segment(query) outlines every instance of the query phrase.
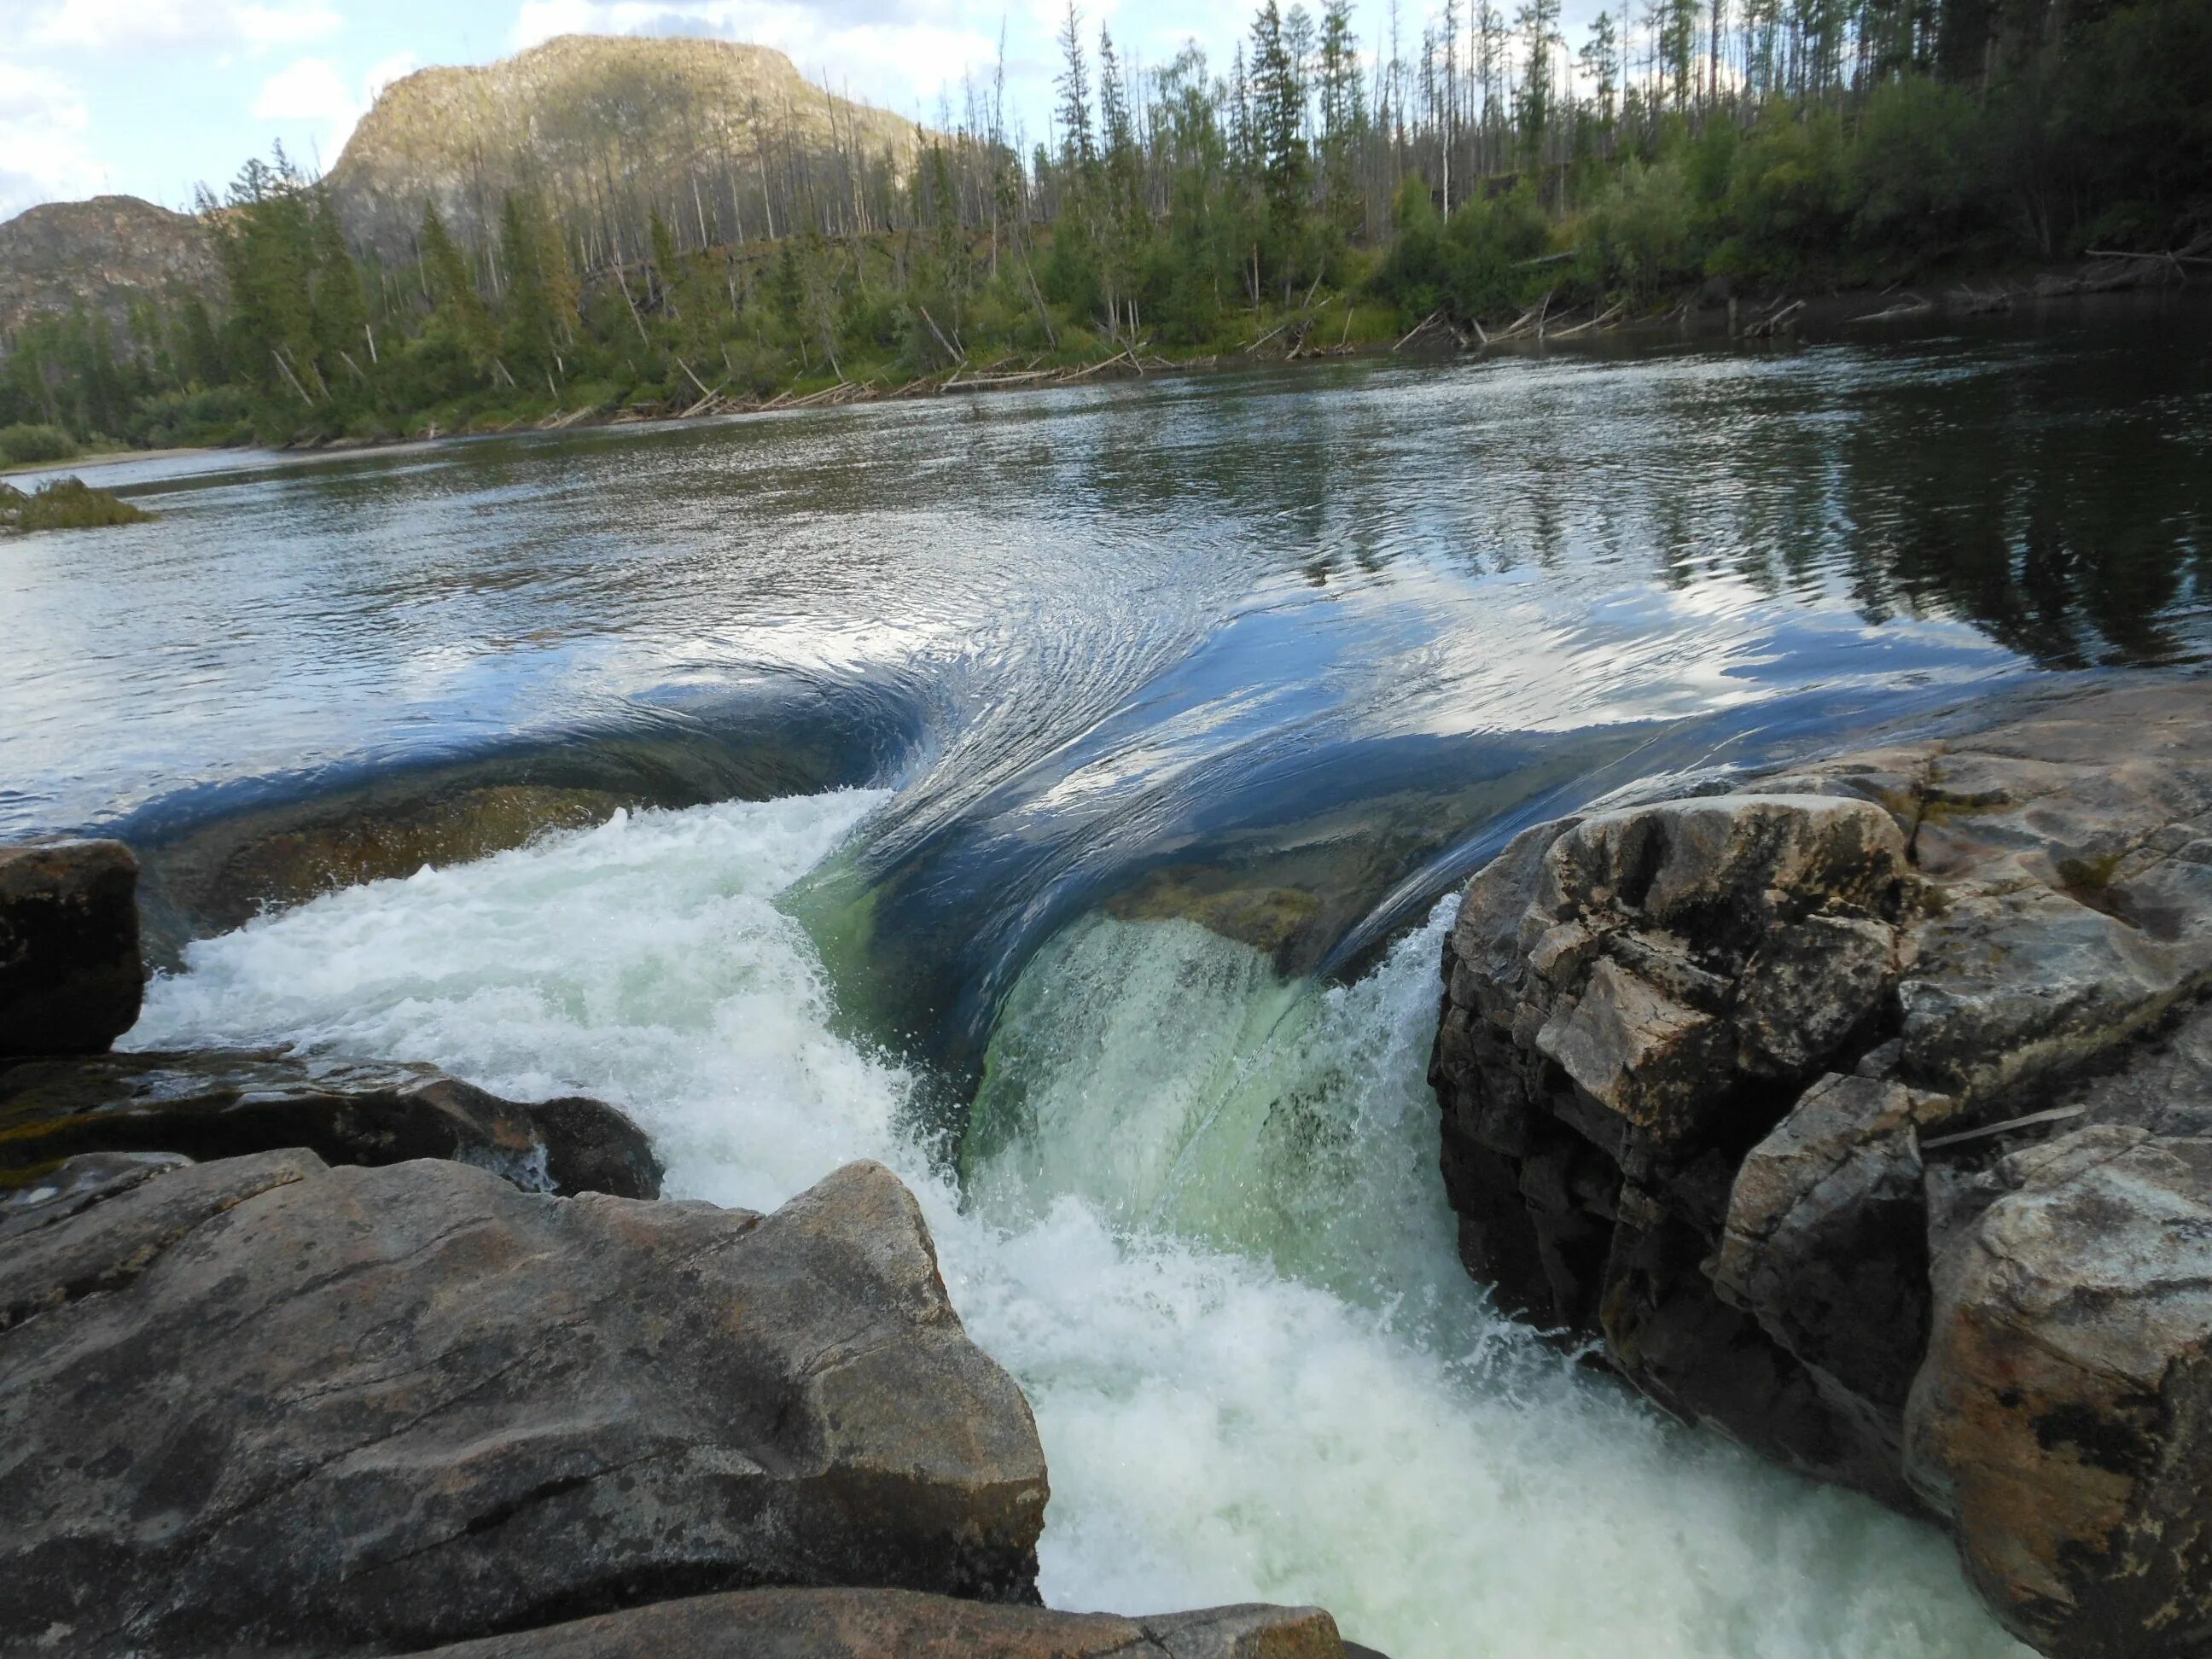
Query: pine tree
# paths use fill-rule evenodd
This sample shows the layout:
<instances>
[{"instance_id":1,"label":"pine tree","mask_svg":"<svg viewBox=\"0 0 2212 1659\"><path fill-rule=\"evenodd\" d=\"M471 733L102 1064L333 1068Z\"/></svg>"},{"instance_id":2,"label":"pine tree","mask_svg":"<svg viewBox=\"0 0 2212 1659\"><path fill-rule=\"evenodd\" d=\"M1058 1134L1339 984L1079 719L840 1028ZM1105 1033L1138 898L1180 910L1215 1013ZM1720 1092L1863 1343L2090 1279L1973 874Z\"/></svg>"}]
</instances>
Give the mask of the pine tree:
<instances>
[{"instance_id":1,"label":"pine tree","mask_svg":"<svg viewBox=\"0 0 2212 1659\"><path fill-rule=\"evenodd\" d=\"M1310 171L1304 131L1305 94L1298 62L1292 53L1276 0L1267 0L1254 23L1252 66L1255 134L1266 205L1269 241L1285 301L1301 273Z\"/></svg>"},{"instance_id":2,"label":"pine tree","mask_svg":"<svg viewBox=\"0 0 2212 1659\"><path fill-rule=\"evenodd\" d=\"M501 264L507 276L502 334L504 352L514 371L535 380L544 377L558 395L553 373L558 355L555 318L542 259L542 249L521 201L510 194L503 203L501 222Z\"/></svg>"},{"instance_id":3,"label":"pine tree","mask_svg":"<svg viewBox=\"0 0 2212 1659\"><path fill-rule=\"evenodd\" d=\"M431 292L434 321L447 329L480 369L489 364L495 355L496 338L491 319L469 275L465 260L434 206L426 202L418 233L419 250Z\"/></svg>"},{"instance_id":4,"label":"pine tree","mask_svg":"<svg viewBox=\"0 0 2212 1659\"><path fill-rule=\"evenodd\" d=\"M367 302L360 270L351 254L327 191L319 187L313 191L313 264L311 327L317 363L325 384L336 386L344 378L359 383L367 375L360 360L365 354Z\"/></svg>"}]
</instances>

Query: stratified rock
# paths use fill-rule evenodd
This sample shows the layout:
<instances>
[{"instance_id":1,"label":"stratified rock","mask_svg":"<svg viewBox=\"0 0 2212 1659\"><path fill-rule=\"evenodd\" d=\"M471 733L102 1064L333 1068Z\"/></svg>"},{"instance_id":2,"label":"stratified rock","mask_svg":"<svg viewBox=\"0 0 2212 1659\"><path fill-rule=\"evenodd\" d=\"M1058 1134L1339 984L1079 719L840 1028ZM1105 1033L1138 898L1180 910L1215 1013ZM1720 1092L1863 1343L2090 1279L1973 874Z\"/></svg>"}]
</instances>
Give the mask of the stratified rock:
<instances>
[{"instance_id":1,"label":"stratified rock","mask_svg":"<svg viewBox=\"0 0 2212 1659\"><path fill-rule=\"evenodd\" d=\"M0 847L0 1058L27 1054L100 1053L137 1022L143 989L136 903L137 860L127 847L113 841L60 841Z\"/></svg>"},{"instance_id":2,"label":"stratified rock","mask_svg":"<svg viewBox=\"0 0 2212 1659\"><path fill-rule=\"evenodd\" d=\"M2010 1627L2057 1653L2177 1652L2211 1622L2211 1420L2201 1381L2212 1320L2195 1256L2212 1200L2212 680L2166 678L2051 692L2008 703L1979 732L1865 751L1742 784L1736 793L1631 807L1529 830L1471 882L1444 957L1445 1003L1431 1068L1443 1110L1443 1164L1468 1268L1547 1327L1601 1340L1604 1358L1656 1401L1805 1470L1951 1521L1977 1578ZM2023 1151L2055 1134L2111 1156Z\"/></svg>"},{"instance_id":3,"label":"stratified rock","mask_svg":"<svg viewBox=\"0 0 2212 1659\"><path fill-rule=\"evenodd\" d=\"M892 1590L849 1589L771 1589L690 1598L437 1650L422 1659L1335 1659L1367 1651L1344 1644L1330 1615L1318 1609L1243 1606L1136 1618L1003 1606Z\"/></svg>"},{"instance_id":4,"label":"stratified rock","mask_svg":"<svg viewBox=\"0 0 2212 1659\"><path fill-rule=\"evenodd\" d=\"M28 1060L0 1068L0 1170L32 1168L89 1152L168 1152L203 1161L292 1146L309 1148L329 1164L384 1164L425 1158L454 1158L494 1170L530 1190L650 1198L659 1194L662 1170L644 1133L616 1109L588 1097L568 1097L534 1104L507 1101L426 1066L295 1057L276 1051L215 1049L113 1054L88 1059Z\"/></svg>"},{"instance_id":5,"label":"stratified rock","mask_svg":"<svg viewBox=\"0 0 2212 1659\"><path fill-rule=\"evenodd\" d=\"M1829 797L1729 795L1658 804L1543 826L1526 833L1471 884L1448 948L1448 1001L1431 1071L1444 1109L1444 1170L1469 1270L1546 1325L1604 1334L1613 1361L1655 1397L1817 1472L1902 1498L1893 1445L1870 1444L1855 1402L1828 1400L1829 1389L1717 1291L1699 1265L1719 1239L1736 1163L1775 1122L1808 1074L1873 1020L1893 975L1894 928L1907 886L1904 834L1880 806Z\"/></svg>"},{"instance_id":6,"label":"stratified rock","mask_svg":"<svg viewBox=\"0 0 2212 1659\"><path fill-rule=\"evenodd\" d=\"M2095 1126L2004 1158L1988 1178L2002 1194L1937 1257L1934 1338L1907 1413L1909 1475L1932 1507L1954 1521L1971 1575L2011 1626L2051 1654L2124 1659L2201 1652L2212 1620L2212 1498L2206 1490L2212 1410L2212 1139L2157 1139L2134 1127Z\"/></svg>"},{"instance_id":7,"label":"stratified rock","mask_svg":"<svg viewBox=\"0 0 2212 1659\"><path fill-rule=\"evenodd\" d=\"M7 1172L13 1178L0 1183L0 1243L66 1218L155 1176L190 1164L194 1160L179 1154L166 1152L100 1152L72 1157L47 1166Z\"/></svg>"},{"instance_id":8,"label":"stratified rock","mask_svg":"<svg viewBox=\"0 0 2212 1659\"><path fill-rule=\"evenodd\" d=\"M851 1164L767 1218L706 1205L527 1194L486 1172L446 1161L335 1170L296 1150L179 1168L13 1240L0 1255L0 1647L84 1653L404 1650L584 1617L666 1597L777 1584L868 1583L1015 1601L1031 1600L1047 1481L1033 1422L1014 1382L968 1341L947 1299L914 1198L880 1165Z\"/></svg>"}]
</instances>

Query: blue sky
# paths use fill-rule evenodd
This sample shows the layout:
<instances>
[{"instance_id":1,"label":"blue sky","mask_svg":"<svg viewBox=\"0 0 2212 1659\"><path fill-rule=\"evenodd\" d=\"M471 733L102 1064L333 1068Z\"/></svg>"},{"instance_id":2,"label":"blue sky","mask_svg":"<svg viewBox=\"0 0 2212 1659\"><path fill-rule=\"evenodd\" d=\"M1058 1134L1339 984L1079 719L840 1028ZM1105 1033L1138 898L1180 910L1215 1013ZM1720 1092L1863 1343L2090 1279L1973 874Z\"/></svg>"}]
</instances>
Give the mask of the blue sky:
<instances>
[{"instance_id":1,"label":"blue sky","mask_svg":"<svg viewBox=\"0 0 2212 1659\"><path fill-rule=\"evenodd\" d=\"M221 185L246 158L279 139L299 158L331 163L375 89L417 66L489 61L559 33L676 33L757 41L787 51L805 73L859 98L928 118L969 70L987 76L1005 22L1011 92L1036 132L1050 102L1054 32L1065 0L1005 0L1004 7L943 0L0 0L0 219L39 202L117 191L182 208L198 180ZM1089 0L1080 8L1091 38L1102 20L1143 63L1162 64L1189 37L1224 56L1246 22L1249 7L1182 0ZM1388 0L1368 0L1378 20Z\"/></svg>"}]
</instances>

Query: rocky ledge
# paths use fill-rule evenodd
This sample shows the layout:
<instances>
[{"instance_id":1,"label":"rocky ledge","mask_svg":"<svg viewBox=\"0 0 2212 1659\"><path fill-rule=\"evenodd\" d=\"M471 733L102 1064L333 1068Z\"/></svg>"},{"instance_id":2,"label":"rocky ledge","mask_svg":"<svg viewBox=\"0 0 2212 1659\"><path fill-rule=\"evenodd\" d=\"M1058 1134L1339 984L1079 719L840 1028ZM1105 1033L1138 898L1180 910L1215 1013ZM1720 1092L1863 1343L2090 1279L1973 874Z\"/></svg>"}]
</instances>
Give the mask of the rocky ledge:
<instances>
[{"instance_id":1,"label":"rocky ledge","mask_svg":"<svg viewBox=\"0 0 2212 1659\"><path fill-rule=\"evenodd\" d=\"M1431 1067L1443 1112L1444 1170L1468 1267L1512 1309L1582 1340L1654 1400L1801 1468L1947 1522L1972 1578L2009 1629L2054 1655L2141 1656L2200 1651L2212 1612L2212 681L2160 679L2063 689L2011 702L1971 734L1898 743L1699 795L1574 817L1523 833L1470 883L1445 952L1443 1013Z\"/></svg>"},{"instance_id":2,"label":"rocky ledge","mask_svg":"<svg viewBox=\"0 0 2212 1659\"><path fill-rule=\"evenodd\" d=\"M1080 1656L1151 1651L1178 1659L1339 1659L1351 1650L1317 1609L1239 1607L1140 1620L1049 1612L1035 1604L1048 1473L1030 1412L1015 1381L968 1340L948 1297L915 1197L881 1165L848 1164L770 1215L656 1199L661 1170L636 1126L599 1101L506 1102L430 1069L239 1051L101 1053L136 1018L141 982L131 853L110 842L0 849L0 1650L126 1656L465 1654L478 1656Z\"/></svg>"}]
</instances>

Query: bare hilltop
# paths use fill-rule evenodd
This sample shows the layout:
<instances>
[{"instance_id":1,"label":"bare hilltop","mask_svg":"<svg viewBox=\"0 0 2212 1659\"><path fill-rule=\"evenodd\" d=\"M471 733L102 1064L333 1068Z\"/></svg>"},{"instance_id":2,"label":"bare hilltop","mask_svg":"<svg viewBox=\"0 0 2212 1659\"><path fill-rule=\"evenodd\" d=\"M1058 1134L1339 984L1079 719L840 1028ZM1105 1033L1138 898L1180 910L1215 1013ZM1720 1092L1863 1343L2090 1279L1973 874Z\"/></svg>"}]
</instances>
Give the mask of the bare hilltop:
<instances>
[{"instance_id":1,"label":"bare hilltop","mask_svg":"<svg viewBox=\"0 0 2212 1659\"><path fill-rule=\"evenodd\" d=\"M132 197L110 195L76 203L55 203L36 206L0 225L0 338L9 335L29 317L83 308L103 316L118 340L127 340L131 305L180 290L219 295L223 277L217 253L201 221Z\"/></svg>"},{"instance_id":2,"label":"bare hilltop","mask_svg":"<svg viewBox=\"0 0 2212 1659\"><path fill-rule=\"evenodd\" d=\"M767 47L702 39L564 35L489 66L425 69L387 87L358 126L330 175L330 185L351 240L386 258L408 254L426 201L466 240L494 231L506 197L520 190L539 192L565 224L624 222L641 198L708 227L719 214L752 221L725 227L729 233L761 234L773 200L787 198L801 176L827 186L885 165L902 172L918 149L921 129L898 114L836 96L805 79L785 54Z\"/></svg>"}]
</instances>

